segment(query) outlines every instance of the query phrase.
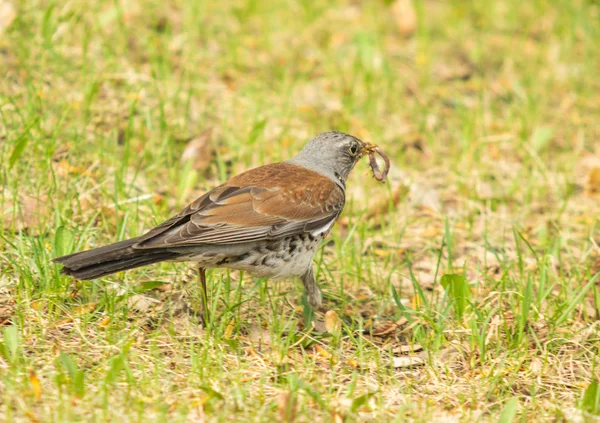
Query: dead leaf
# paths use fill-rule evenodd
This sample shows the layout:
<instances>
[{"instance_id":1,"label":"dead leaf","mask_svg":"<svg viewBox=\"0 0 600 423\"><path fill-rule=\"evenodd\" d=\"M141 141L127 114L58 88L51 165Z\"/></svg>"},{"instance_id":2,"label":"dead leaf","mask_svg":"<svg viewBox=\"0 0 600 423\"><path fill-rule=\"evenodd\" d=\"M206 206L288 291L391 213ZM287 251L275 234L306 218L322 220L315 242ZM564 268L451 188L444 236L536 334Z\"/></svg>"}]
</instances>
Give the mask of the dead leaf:
<instances>
[{"instance_id":1,"label":"dead leaf","mask_svg":"<svg viewBox=\"0 0 600 423\"><path fill-rule=\"evenodd\" d=\"M440 81L453 81L460 80L465 81L470 79L473 75L476 69L474 64L465 56L461 56L456 60L446 58L435 65L433 73Z\"/></svg>"},{"instance_id":2,"label":"dead leaf","mask_svg":"<svg viewBox=\"0 0 600 423\"><path fill-rule=\"evenodd\" d=\"M86 303L88 304L83 304L74 308L69 316L62 320L57 322L57 326L60 326L71 323L77 318L94 311L96 307L96 303Z\"/></svg>"},{"instance_id":3,"label":"dead leaf","mask_svg":"<svg viewBox=\"0 0 600 423\"><path fill-rule=\"evenodd\" d=\"M535 332L537 340L541 343L547 339L549 331L549 326L548 322L544 319L540 319L530 323L531 329ZM590 311L589 317L593 318L597 317L595 308L592 305L592 311Z\"/></svg>"},{"instance_id":4,"label":"dead leaf","mask_svg":"<svg viewBox=\"0 0 600 423\"><path fill-rule=\"evenodd\" d=\"M360 366L357 360L353 359L349 359L348 362L348 364L352 367L359 370Z\"/></svg>"},{"instance_id":5,"label":"dead leaf","mask_svg":"<svg viewBox=\"0 0 600 423\"><path fill-rule=\"evenodd\" d=\"M0 35L2 35L6 30L11 25L14 20L16 16L16 11L15 7L11 2L4 0L0 0Z\"/></svg>"},{"instance_id":6,"label":"dead leaf","mask_svg":"<svg viewBox=\"0 0 600 423\"><path fill-rule=\"evenodd\" d=\"M296 418L297 406L297 400L295 395L291 391L287 391L279 394L278 401L278 406L280 419L278 420L281 422L289 423L293 422Z\"/></svg>"},{"instance_id":7,"label":"dead leaf","mask_svg":"<svg viewBox=\"0 0 600 423\"><path fill-rule=\"evenodd\" d=\"M235 318L232 318L226 327L224 335L225 339L231 339L234 328L235 328L236 320Z\"/></svg>"},{"instance_id":8,"label":"dead leaf","mask_svg":"<svg viewBox=\"0 0 600 423\"><path fill-rule=\"evenodd\" d=\"M396 354L405 354L418 352L423 350L423 347L419 344L404 344L406 345L401 345L393 349L392 352Z\"/></svg>"},{"instance_id":9,"label":"dead leaf","mask_svg":"<svg viewBox=\"0 0 600 423\"><path fill-rule=\"evenodd\" d=\"M331 359L332 357L331 353L324 348L318 344L316 344L315 347L314 347L319 356L320 356L326 359Z\"/></svg>"},{"instance_id":10,"label":"dead leaf","mask_svg":"<svg viewBox=\"0 0 600 423\"><path fill-rule=\"evenodd\" d=\"M420 309L423 304L422 305L422 300L420 296L419 295L415 295L410 298L410 307L415 310L416 310Z\"/></svg>"},{"instance_id":11,"label":"dead leaf","mask_svg":"<svg viewBox=\"0 0 600 423\"><path fill-rule=\"evenodd\" d=\"M502 318L498 315L494 315L492 318L488 327L487 334L485 340L485 346L489 345L492 340L496 340L498 337L499 329L502 323Z\"/></svg>"},{"instance_id":12,"label":"dead leaf","mask_svg":"<svg viewBox=\"0 0 600 423\"><path fill-rule=\"evenodd\" d=\"M12 324L12 310L8 311L4 309L0 309L0 327L4 326L8 326Z\"/></svg>"},{"instance_id":13,"label":"dead leaf","mask_svg":"<svg viewBox=\"0 0 600 423\"><path fill-rule=\"evenodd\" d=\"M531 372L537 376L541 375L543 367L543 363L542 362L539 358L535 357L534 357L531 362L529 368Z\"/></svg>"},{"instance_id":14,"label":"dead leaf","mask_svg":"<svg viewBox=\"0 0 600 423\"><path fill-rule=\"evenodd\" d=\"M32 423L39 423L40 421L40 420L39 416L35 413L30 411L26 411L25 414L29 419Z\"/></svg>"},{"instance_id":15,"label":"dead leaf","mask_svg":"<svg viewBox=\"0 0 600 423\"><path fill-rule=\"evenodd\" d=\"M579 159L574 168L574 178L577 185L583 189L583 193L587 196L596 196L600 195L600 149L592 154L588 154Z\"/></svg>"},{"instance_id":16,"label":"dead leaf","mask_svg":"<svg viewBox=\"0 0 600 423\"><path fill-rule=\"evenodd\" d=\"M72 312L72 316L75 317L79 317L83 315L87 314L95 310L96 304L94 303L88 303L74 308Z\"/></svg>"},{"instance_id":17,"label":"dead leaf","mask_svg":"<svg viewBox=\"0 0 600 423\"><path fill-rule=\"evenodd\" d=\"M52 163L52 167L54 171L58 176L63 177L67 177L71 175L83 175L93 177L93 174L84 166L80 164L78 165L74 165L69 162L68 159L62 159L58 160L54 160Z\"/></svg>"},{"instance_id":18,"label":"dead leaf","mask_svg":"<svg viewBox=\"0 0 600 423\"><path fill-rule=\"evenodd\" d=\"M160 302L153 298L140 294L136 294L128 298L127 302L129 307L133 310L139 313L143 313L147 312L151 309L153 305Z\"/></svg>"},{"instance_id":19,"label":"dead leaf","mask_svg":"<svg viewBox=\"0 0 600 423\"><path fill-rule=\"evenodd\" d=\"M47 302L45 300L41 299L37 300L36 300L31 303L31 308L36 311L43 311L45 310L47 306Z\"/></svg>"},{"instance_id":20,"label":"dead leaf","mask_svg":"<svg viewBox=\"0 0 600 423\"><path fill-rule=\"evenodd\" d=\"M35 399L36 401L40 401L42 396L42 390L40 381L33 370L30 370L29 375L29 379Z\"/></svg>"},{"instance_id":21,"label":"dead leaf","mask_svg":"<svg viewBox=\"0 0 600 423\"><path fill-rule=\"evenodd\" d=\"M197 171L203 171L208 167L211 161L212 151L211 145L212 137L212 128L207 128L196 137L189 141L182 153L181 157L181 161L184 165L191 161L193 168Z\"/></svg>"},{"instance_id":22,"label":"dead leaf","mask_svg":"<svg viewBox=\"0 0 600 423\"><path fill-rule=\"evenodd\" d=\"M395 22L398 32L403 36L408 38L414 34L417 28L417 15L411 0L395 0L391 7L391 14Z\"/></svg>"},{"instance_id":23,"label":"dead leaf","mask_svg":"<svg viewBox=\"0 0 600 423\"><path fill-rule=\"evenodd\" d=\"M425 361L423 358L415 356L400 356L398 357L393 357L392 362L392 366L397 369L400 368L411 368L425 365Z\"/></svg>"},{"instance_id":24,"label":"dead leaf","mask_svg":"<svg viewBox=\"0 0 600 423\"><path fill-rule=\"evenodd\" d=\"M337 314L334 310L328 310L325 315L325 322L324 320L326 331L330 333L337 333L340 331L341 325L341 321Z\"/></svg>"},{"instance_id":25,"label":"dead leaf","mask_svg":"<svg viewBox=\"0 0 600 423\"><path fill-rule=\"evenodd\" d=\"M0 327L5 326L11 325L12 316L15 310L15 300L8 293L4 292L0 292Z\"/></svg>"},{"instance_id":26,"label":"dead leaf","mask_svg":"<svg viewBox=\"0 0 600 423\"><path fill-rule=\"evenodd\" d=\"M344 417L339 413L334 411L333 413L332 411L332 421L335 423L344 423Z\"/></svg>"},{"instance_id":27,"label":"dead leaf","mask_svg":"<svg viewBox=\"0 0 600 423\"><path fill-rule=\"evenodd\" d=\"M596 195L600 195L600 166L595 166L590 169L587 175L585 185L585 193L590 196Z\"/></svg>"},{"instance_id":28,"label":"dead leaf","mask_svg":"<svg viewBox=\"0 0 600 423\"><path fill-rule=\"evenodd\" d=\"M317 320L313 322L313 330L315 333L319 333L321 334L326 333L329 331L327 329L324 321Z\"/></svg>"},{"instance_id":29,"label":"dead leaf","mask_svg":"<svg viewBox=\"0 0 600 423\"><path fill-rule=\"evenodd\" d=\"M403 317L395 322L388 321L383 322L376 327L372 330L371 335L379 337L388 337L394 334L397 329L404 325L408 323L408 320Z\"/></svg>"}]
</instances>

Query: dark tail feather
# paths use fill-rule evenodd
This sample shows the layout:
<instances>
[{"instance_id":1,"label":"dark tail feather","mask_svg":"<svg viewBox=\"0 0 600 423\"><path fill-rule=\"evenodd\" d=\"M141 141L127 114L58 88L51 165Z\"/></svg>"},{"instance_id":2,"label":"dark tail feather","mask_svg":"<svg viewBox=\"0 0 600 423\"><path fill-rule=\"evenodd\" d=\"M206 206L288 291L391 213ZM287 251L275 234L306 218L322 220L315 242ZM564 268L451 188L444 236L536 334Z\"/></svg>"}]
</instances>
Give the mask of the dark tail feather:
<instances>
[{"instance_id":1,"label":"dark tail feather","mask_svg":"<svg viewBox=\"0 0 600 423\"><path fill-rule=\"evenodd\" d=\"M170 251L154 249L136 249L132 247L140 240L137 237L110 245L57 258L52 261L64 264L62 273L84 280L90 280L121 271L143 266L162 261L171 259L177 256L177 253Z\"/></svg>"}]
</instances>

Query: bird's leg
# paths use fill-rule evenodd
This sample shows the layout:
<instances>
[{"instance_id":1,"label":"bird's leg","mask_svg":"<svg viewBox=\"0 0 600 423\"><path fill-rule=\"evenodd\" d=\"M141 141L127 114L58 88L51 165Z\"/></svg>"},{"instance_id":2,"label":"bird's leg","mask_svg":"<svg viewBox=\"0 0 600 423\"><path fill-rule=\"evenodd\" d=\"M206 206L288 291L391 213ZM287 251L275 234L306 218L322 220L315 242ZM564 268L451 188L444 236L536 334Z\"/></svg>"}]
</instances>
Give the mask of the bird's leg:
<instances>
[{"instance_id":1,"label":"bird's leg","mask_svg":"<svg viewBox=\"0 0 600 423\"><path fill-rule=\"evenodd\" d=\"M199 278L201 285L202 289L201 308L202 317L204 322L204 326L208 324L208 315L209 317L208 308L208 302L206 278L206 268L199 266L198 268Z\"/></svg>"},{"instance_id":2,"label":"bird's leg","mask_svg":"<svg viewBox=\"0 0 600 423\"><path fill-rule=\"evenodd\" d=\"M313 267L311 266L301 278L303 284L307 295L308 303L315 309L321 306L322 301L322 297L320 288L319 288L315 278Z\"/></svg>"}]
</instances>

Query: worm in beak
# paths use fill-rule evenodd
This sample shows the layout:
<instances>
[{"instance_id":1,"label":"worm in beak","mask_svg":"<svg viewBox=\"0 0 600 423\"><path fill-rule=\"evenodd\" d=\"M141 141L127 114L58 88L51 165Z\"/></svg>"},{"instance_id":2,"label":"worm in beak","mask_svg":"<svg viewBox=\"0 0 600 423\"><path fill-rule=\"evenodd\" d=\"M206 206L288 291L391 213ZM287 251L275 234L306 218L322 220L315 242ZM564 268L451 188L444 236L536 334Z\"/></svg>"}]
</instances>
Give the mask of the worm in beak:
<instances>
[{"instance_id":1,"label":"worm in beak","mask_svg":"<svg viewBox=\"0 0 600 423\"><path fill-rule=\"evenodd\" d=\"M365 143L365 146L361 152L362 155L368 155L369 159L369 163L371 167L375 179L383 183L385 182L388 173L390 168L390 163L389 159L382 149L376 145L369 143ZM384 161L385 167L382 172L376 160L375 154L379 155Z\"/></svg>"}]
</instances>

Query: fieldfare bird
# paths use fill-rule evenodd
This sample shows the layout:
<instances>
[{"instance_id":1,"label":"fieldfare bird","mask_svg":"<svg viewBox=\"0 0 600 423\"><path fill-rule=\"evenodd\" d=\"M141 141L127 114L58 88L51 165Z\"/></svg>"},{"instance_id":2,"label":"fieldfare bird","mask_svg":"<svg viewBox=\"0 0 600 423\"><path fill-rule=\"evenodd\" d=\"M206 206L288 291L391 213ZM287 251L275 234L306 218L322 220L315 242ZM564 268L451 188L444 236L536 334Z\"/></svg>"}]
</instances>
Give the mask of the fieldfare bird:
<instances>
[{"instance_id":1,"label":"fieldfare bird","mask_svg":"<svg viewBox=\"0 0 600 423\"><path fill-rule=\"evenodd\" d=\"M319 244L327 235L340 215L345 203L345 184L349 174L361 157L368 154L375 178L383 182L390 166L387 157L377 146L340 132L325 132L316 136L294 157L288 161L266 165L241 173L195 200L178 214L141 236L98 248L53 259L64 265L62 273L84 280L94 279L117 272L164 261L197 261L205 302L206 298L206 268L225 268L243 270L255 276L275 279L300 278L306 291L309 304L314 307L320 306L322 300L320 290L315 279L312 261ZM386 166L383 172L378 168L374 153L379 154L385 161Z\"/></svg>"}]
</instances>

